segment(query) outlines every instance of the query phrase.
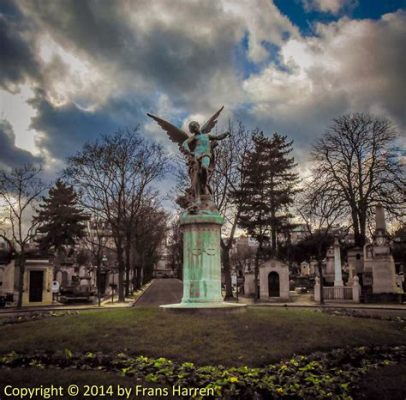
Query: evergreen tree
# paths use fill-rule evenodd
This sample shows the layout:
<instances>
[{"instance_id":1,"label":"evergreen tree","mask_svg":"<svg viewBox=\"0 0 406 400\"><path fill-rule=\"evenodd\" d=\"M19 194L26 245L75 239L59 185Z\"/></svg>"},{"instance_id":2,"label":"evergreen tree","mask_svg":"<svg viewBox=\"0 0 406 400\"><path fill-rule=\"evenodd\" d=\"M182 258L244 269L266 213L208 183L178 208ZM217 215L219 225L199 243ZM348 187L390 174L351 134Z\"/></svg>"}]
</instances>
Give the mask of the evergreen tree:
<instances>
[{"instance_id":1,"label":"evergreen tree","mask_svg":"<svg viewBox=\"0 0 406 400\"><path fill-rule=\"evenodd\" d=\"M43 197L42 202L39 206L38 214L35 218L39 224L37 232L44 234L37 239L40 249L47 251L52 247L57 254L63 250L64 246L74 245L77 240L85 236L85 225L82 223L90 218L84 214L82 209L78 207L78 202L77 195L72 187L66 185L63 181L58 180L53 188L50 189L47 198Z\"/></svg>"},{"instance_id":2,"label":"evergreen tree","mask_svg":"<svg viewBox=\"0 0 406 400\"><path fill-rule=\"evenodd\" d=\"M297 191L298 174L293 171L296 165L290 154L292 150L292 141L287 141L287 137L275 133L272 138L267 138L261 133L253 135L254 149L247 154L241 167L244 178L240 189L234 192L234 200L240 204L241 210L239 218L239 226L246 230L248 234L257 240L258 246L255 258L255 275L256 297L259 297L258 287L259 261L265 257L266 252L270 249L274 256L277 252L277 233L288 224L289 217L288 208L292 204L294 195Z\"/></svg>"},{"instance_id":3,"label":"evergreen tree","mask_svg":"<svg viewBox=\"0 0 406 400\"><path fill-rule=\"evenodd\" d=\"M288 210L293 203L294 195L298 192L297 185L299 181L298 174L293 170L296 166L294 159L291 155L293 141L287 141L287 137L274 133L273 138L264 140L265 152L267 155L267 165L268 171L267 192L271 217L271 243L273 255L277 255L277 234L289 228L289 218L292 217Z\"/></svg>"}]
</instances>

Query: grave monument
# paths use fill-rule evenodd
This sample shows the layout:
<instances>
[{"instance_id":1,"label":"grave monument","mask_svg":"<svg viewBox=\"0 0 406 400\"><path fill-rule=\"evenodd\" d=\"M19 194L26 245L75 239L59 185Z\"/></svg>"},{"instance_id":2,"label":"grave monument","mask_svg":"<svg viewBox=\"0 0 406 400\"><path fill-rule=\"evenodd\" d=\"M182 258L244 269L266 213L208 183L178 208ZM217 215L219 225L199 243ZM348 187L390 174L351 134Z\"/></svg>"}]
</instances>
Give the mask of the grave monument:
<instances>
[{"instance_id":1,"label":"grave monument","mask_svg":"<svg viewBox=\"0 0 406 400\"><path fill-rule=\"evenodd\" d=\"M334 265L335 269L334 286L337 287L343 287L344 285L342 277L341 255L340 248L340 244L338 238L335 238L334 245Z\"/></svg>"},{"instance_id":2,"label":"grave monument","mask_svg":"<svg viewBox=\"0 0 406 400\"><path fill-rule=\"evenodd\" d=\"M166 309L234 309L239 308L243 305L223 302L221 290L221 254L220 241L221 227L224 221L212 199L212 192L210 186L210 179L215 167L214 150L220 140L226 139L230 134L226 132L217 136L210 133L216 124L223 107L222 107L201 127L195 120L189 123L189 134L166 121L151 114L146 114L156 121L168 135L171 141L177 143L181 152L185 156L190 182L190 186L182 196L178 197L177 202L184 211L180 218L180 224L183 234L183 295L181 303L160 306Z\"/></svg>"},{"instance_id":3,"label":"grave monument","mask_svg":"<svg viewBox=\"0 0 406 400\"><path fill-rule=\"evenodd\" d=\"M388 293L400 293L404 292L396 286L396 273L394 260L391 251L389 238L386 229L384 211L383 206L380 204L376 206L376 212L375 216L376 228L373 237L372 251L367 254L370 258L366 261L372 266L372 290L373 294Z\"/></svg>"}]
</instances>

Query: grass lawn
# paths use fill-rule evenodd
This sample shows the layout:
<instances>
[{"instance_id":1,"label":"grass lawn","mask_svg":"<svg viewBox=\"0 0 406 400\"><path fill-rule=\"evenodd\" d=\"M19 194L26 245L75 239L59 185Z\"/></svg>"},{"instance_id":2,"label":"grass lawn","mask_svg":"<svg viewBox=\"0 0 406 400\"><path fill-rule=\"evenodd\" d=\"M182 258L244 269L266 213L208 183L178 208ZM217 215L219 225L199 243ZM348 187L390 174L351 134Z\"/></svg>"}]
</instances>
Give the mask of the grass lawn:
<instances>
[{"instance_id":1,"label":"grass lawn","mask_svg":"<svg viewBox=\"0 0 406 400\"><path fill-rule=\"evenodd\" d=\"M406 332L400 323L348 317L339 317L302 309L249 308L246 313L222 316L212 315L183 315L167 313L155 308L143 309L137 308L83 312L74 316L53 317L41 320L12 325L7 325L0 328L0 354L13 350L21 353L39 350L60 350L65 348L79 352L95 352L114 353L123 352L154 357L164 357L178 361L191 361L199 365L217 365L236 366L240 365L261 366L290 356L294 353L308 353L318 350L325 350L345 346L395 344L403 344L406 340Z\"/></svg>"}]
</instances>

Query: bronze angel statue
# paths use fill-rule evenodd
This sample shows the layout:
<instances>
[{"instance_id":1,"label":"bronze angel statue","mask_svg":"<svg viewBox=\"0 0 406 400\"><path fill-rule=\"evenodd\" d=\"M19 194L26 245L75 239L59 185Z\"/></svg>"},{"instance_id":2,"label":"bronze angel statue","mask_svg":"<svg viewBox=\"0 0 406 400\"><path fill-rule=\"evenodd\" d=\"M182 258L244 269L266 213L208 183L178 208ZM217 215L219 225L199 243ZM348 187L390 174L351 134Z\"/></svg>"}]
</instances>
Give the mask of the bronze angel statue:
<instances>
[{"instance_id":1,"label":"bronze angel statue","mask_svg":"<svg viewBox=\"0 0 406 400\"><path fill-rule=\"evenodd\" d=\"M189 134L160 118L150 114L146 114L156 121L167 133L171 141L177 143L181 152L187 157L188 171L191 183L190 188L186 191L187 195L178 199L178 204L192 212L207 209L216 209L211 199L211 189L209 184L215 163L213 150L217 145L217 141L221 140L229 136L229 132L224 133L217 136L210 134L211 131L217 123L217 119L224 107L222 107L201 127L197 121L189 122Z\"/></svg>"}]
</instances>

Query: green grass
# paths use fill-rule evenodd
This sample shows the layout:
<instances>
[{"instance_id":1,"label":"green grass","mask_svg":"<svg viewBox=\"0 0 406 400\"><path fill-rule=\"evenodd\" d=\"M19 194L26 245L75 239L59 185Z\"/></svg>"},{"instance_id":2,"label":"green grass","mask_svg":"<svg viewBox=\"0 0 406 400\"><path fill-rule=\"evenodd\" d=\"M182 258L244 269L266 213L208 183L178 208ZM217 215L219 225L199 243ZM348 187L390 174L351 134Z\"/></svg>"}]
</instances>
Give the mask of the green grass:
<instances>
[{"instance_id":1,"label":"green grass","mask_svg":"<svg viewBox=\"0 0 406 400\"><path fill-rule=\"evenodd\" d=\"M67 348L73 351L86 352L86 351L111 353L124 352L155 357L165 357L173 360L194 362L200 365L241 365L260 366L297 353L308 353L318 350L326 350L347 345L398 344L404 343L406 339L406 332L399 323L357 318L333 316L302 309L249 308L246 313L234 315L183 315L168 313L152 308L146 309L133 308L112 310L83 312L75 316L56 317L13 325L7 325L0 328L0 354L13 350L20 352L31 352L35 350L59 350Z\"/></svg>"}]
</instances>

